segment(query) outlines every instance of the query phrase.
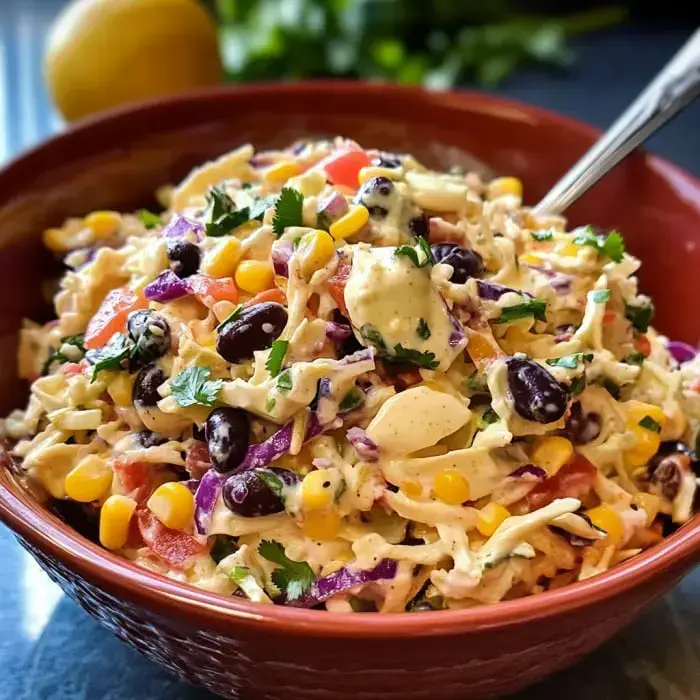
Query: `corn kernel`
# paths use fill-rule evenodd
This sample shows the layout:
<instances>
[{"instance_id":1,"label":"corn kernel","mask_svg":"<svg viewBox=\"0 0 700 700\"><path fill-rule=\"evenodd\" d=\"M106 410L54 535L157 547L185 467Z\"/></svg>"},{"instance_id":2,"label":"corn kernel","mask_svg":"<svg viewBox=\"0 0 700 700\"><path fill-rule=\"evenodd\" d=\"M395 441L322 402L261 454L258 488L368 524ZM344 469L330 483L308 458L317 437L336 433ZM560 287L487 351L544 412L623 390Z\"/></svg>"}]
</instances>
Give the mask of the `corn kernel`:
<instances>
[{"instance_id":1,"label":"corn kernel","mask_svg":"<svg viewBox=\"0 0 700 700\"><path fill-rule=\"evenodd\" d=\"M450 505L460 505L469 499L470 495L470 488L467 479L456 469L444 469L435 477L433 485L433 491L435 496L442 501Z\"/></svg>"},{"instance_id":2,"label":"corn kernel","mask_svg":"<svg viewBox=\"0 0 700 700\"><path fill-rule=\"evenodd\" d=\"M112 471L101 458L95 455L89 455L83 459L66 475L65 482L66 495L76 501L86 503L100 499L107 492L111 485L113 475Z\"/></svg>"},{"instance_id":3,"label":"corn kernel","mask_svg":"<svg viewBox=\"0 0 700 700\"><path fill-rule=\"evenodd\" d=\"M123 547L127 542L130 522L137 505L136 501L123 495L113 494L107 498L102 507L100 513L99 538L101 543L105 548L114 550Z\"/></svg>"},{"instance_id":4,"label":"corn kernel","mask_svg":"<svg viewBox=\"0 0 700 700\"><path fill-rule=\"evenodd\" d=\"M316 540L329 540L334 538L338 535L341 525L341 518L335 509L313 510L306 515L302 524L302 529L305 535L310 538Z\"/></svg>"},{"instance_id":5,"label":"corn kernel","mask_svg":"<svg viewBox=\"0 0 700 700\"><path fill-rule=\"evenodd\" d=\"M218 245L208 252L202 261L201 268L202 273L216 278L229 277L233 276L239 263L241 255L241 243L239 239L230 236L222 240Z\"/></svg>"},{"instance_id":6,"label":"corn kernel","mask_svg":"<svg viewBox=\"0 0 700 700\"><path fill-rule=\"evenodd\" d=\"M166 527L173 529L182 529L187 527L192 523L195 507L194 495L182 482L166 482L157 488L147 501L147 506Z\"/></svg>"},{"instance_id":7,"label":"corn kernel","mask_svg":"<svg viewBox=\"0 0 700 700\"><path fill-rule=\"evenodd\" d=\"M301 493L301 498L304 509L309 510L322 509L327 507L333 503L335 492L333 487L334 481L328 469L318 469L308 473L302 482Z\"/></svg>"},{"instance_id":8,"label":"corn kernel","mask_svg":"<svg viewBox=\"0 0 700 700\"><path fill-rule=\"evenodd\" d=\"M571 242L565 242L567 243L558 244L555 248L555 252L563 256L572 257L576 257L581 247Z\"/></svg>"},{"instance_id":9,"label":"corn kernel","mask_svg":"<svg viewBox=\"0 0 700 700\"><path fill-rule=\"evenodd\" d=\"M107 387L107 392L117 406L123 407L132 405L132 399L133 387L136 375L131 375L126 372L120 372L110 383Z\"/></svg>"},{"instance_id":10,"label":"corn kernel","mask_svg":"<svg viewBox=\"0 0 700 700\"><path fill-rule=\"evenodd\" d=\"M286 182L289 178L299 174L302 168L297 163L286 161L275 164L268 169L267 169L264 176L266 181L270 183L281 183Z\"/></svg>"},{"instance_id":11,"label":"corn kernel","mask_svg":"<svg viewBox=\"0 0 700 700\"><path fill-rule=\"evenodd\" d=\"M527 253L520 256L519 261L522 263L532 265L542 265L542 258L536 255L529 253Z\"/></svg>"},{"instance_id":12,"label":"corn kernel","mask_svg":"<svg viewBox=\"0 0 700 700\"><path fill-rule=\"evenodd\" d=\"M611 544L618 546L623 543L624 531L622 520L618 512L613 509L609 506L602 504L586 511L586 514L590 519L593 525L603 530L607 533L606 541Z\"/></svg>"},{"instance_id":13,"label":"corn kernel","mask_svg":"<svg viewBox=\"0 0 700 700\"><path fill-rule=\"evenodd\" d=\"M647 416L662 427L666 421L666 417L661 407L656 405L637 401L629 401L626 403L627 413L627 425L631 428L638 425Z\"/></svg>"},{"instance_id":14,"label":"corn kernel","mask_svg":"<svg viewBox=\"0 0 700 700\"><path fill-rule=\"evenodd\" d=\"M467 353L479 372L484 371L491 362L504 354L494 339L490 339L482 333L471 332L468 337L467 349Z\"/></svg>"},{"instance_id":15,"label":"corn kernel","mask_svg":"<svg viewBox=\"0 0 700 700\"><path fill-rule=\"evenodd\" d=\"M547 472L549 476L555 475L563 465L569 461L573 454L574 450L572 443L564 437L553 436L551 437L542 437L537 439L530 455L530 459L534 464L543 468Z\"/></svg>"},{"instance_id":16,"label":"corn kernel","mask_svg":"<svg viewBox=\"0 0 700 700\"><path fill-rule=\"evenodd\" d=\"M84 218L84 225L92 230L95 239L100 240L108 238L116 232L117 232L121 225L121 217L117 212L109 211L95 211Z\"/></svg>"},{"instance_id":17,"label":"corn kernel","mask_svg":"<svg viewBox=\"0 0 700 700\"><path fill-rule=\"evenodd\" d=\"M345 239L361 230L367 223L369 219L369 213L367 208L362 205L357 205L350 208L348 212L333 223L331 225L329 230L332 237L337 240Z\"/></svg>"},{"instance_id":18,"label":"corn kernel","mask_svg":"<svg viewBox=\"0 0 700 700\"><path fill-rule=\"evenodd\" d=\"M59 228L48 228L43 233L43 244L49 249L55 252L67 252L71 250L70 240L63 230Z\"/></svg>"},{"instance_id":19,"label":"corn kernel","mask_svg":"<svg viewBox=\"0 0 700 700\"><path fill-rule=\"evenodd\" d=\"M624 462L627 468L631 469L645 465L656 453L660 446L660 435L656 433L639 426L636 426L629 429L636 438L636 444L631 448L624 452Z\"/></svg>"},{"instance_id":20,"label":"corn kernel","mask_svg":"<svg viewBox=\"0 0 700 700\"><path fill-rule=\"evenodd\" d=\"M497 503L487 503L479 512L476 525L478 531L485 537L491 537L504 520L510 516L509 511L503 506Z\"/></svg>"},{"instance_id":21,"label":"corn kernel","mask_svg":"<svg viewBox=\"0 0 700 700\"><path fill-rule=\"evenodd\" d=\"M650 527L658 514L660 504L660 500L658 496L652 494L641 492L639 492L633 497L632 502L640 508L644 510L646 514L646 526Z\"/></svg>"},{"instance_id":22,"label":"corn kernel","mask_svg":"<svg viewBox=\"0 0 700 700\"><path fill-rule=\"evenodd\" d=\"M268 289L271 289L274 285L274 271L272 266L266 262L255 260L244 260L238 266L235 273L235 281L237 286L242 290L250 294L255 295Z\"/></svg>"},{"instance_id":23,"label":"corn kernel","mask_svg":"<svg viewBox=\"0 0 700 700\"><path fill-rule=\"evenodd\" d=\"M523 187L521 182L518 178L512 177L501 177L493 180L488 184L487 193L487 198L490 200L506 195L516 196L522 199L523 191Z\"/></svg>"},{"instance_id":24,"label":"corn kernel","mask_svg":"<svg viewBox=\"0 0 700 700\"><path fill-rule=\"evenodd\" d=\"M422 497L423 493L423 489L422 485L418 482L413 480L406 480L401 483L400 488L407 497L411 499L417 499Z\"/></svg>"},{"instance_id":25,"label":"corn kernel","mask_svg":"<svg viewBox=\"0 0 700 700\"><path fill-rule=\"evenodd\" d=\"M307 279L311 277L313 273L327 264L335 254L335 244L330 234L324 231L316 230L306 234L301 238L297 253L301 262L301 270L303 274Z\"/></svg>"}]
</instances>

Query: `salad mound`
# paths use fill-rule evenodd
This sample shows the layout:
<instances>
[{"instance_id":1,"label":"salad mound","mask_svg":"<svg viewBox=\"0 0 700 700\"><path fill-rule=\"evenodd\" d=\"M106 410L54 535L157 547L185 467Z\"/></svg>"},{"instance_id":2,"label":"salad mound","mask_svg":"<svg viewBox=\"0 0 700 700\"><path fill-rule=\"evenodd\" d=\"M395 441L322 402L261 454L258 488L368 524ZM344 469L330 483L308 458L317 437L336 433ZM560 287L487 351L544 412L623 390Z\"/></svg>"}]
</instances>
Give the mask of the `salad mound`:
<instances>
[{"instance_id":1,"label":"salad mound","mask_svg":"<svg viewBox=\"0 0 700 700\"><path fill-rule=\"evenodd\" d=\"M522 206L522 183L508 176L484 183L475 173L430 171L410 155L364 149L351 140L339 138L257 153L248 144L194 170L180 185L159 190L163 213L97 211L44 232L45 243L67 267L54 300L57 319L42 326L26 320L20 336L19 374L31 382L30 402L0 423L6 457L56 513L112 550L148 569L202 588L263 603L342 611L397 612L464 608L539 593L594 576L650 547L693 516L700 470L693 448L700 424L700 362L690 346L669 340L652 329L653 303L636 289L639 261L626 252L622 234L589 226L567 231L564 218L539 216Z\"/></svg>"}]
</instances>

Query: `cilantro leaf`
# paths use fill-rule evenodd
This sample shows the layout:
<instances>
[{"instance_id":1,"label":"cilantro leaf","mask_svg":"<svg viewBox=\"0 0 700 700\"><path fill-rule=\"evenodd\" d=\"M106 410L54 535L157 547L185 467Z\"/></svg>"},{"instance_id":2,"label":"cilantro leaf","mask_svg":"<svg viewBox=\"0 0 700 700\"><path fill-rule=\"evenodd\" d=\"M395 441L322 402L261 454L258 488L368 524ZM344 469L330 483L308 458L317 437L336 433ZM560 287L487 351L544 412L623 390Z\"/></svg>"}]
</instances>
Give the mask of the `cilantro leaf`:
<instances>
[{"instance_id":1,"label":"cilantro leaf","mask_svg":"<svg viewBox=\"0 0 700 700\"><path fill-rule=\"evenodd\" d=\"M265 407L265 411L269 414L274 410L276 404L276 400L272 397L271 396L267 398Z\"/></svg>"},{"instance_id":2,"label":"cilantro leaf","mask_svg":"<svg viewBox=\"0 0 700 700\"><path fill-rule=\"evenodd\" d=\"M481 419L485 425L489 425L498 421L499 417L497 413L490 407L482 414Z\"/></svg>"},{"instance_id":3,"label":"cilantro leaf","mask_svg":"<svg viewBox=\"0 0 700 700\"><path fill-rule=\"evenodd\" d=\"M275 210L272 224L274 232L278 238L282 235L287 227L302 226L303 224L302 212L304 197L301 193L292 188L284 187L281 192L275 204Z\"/></svg>"},{"instance_id":4,"label":"cilantro leaf","mask_svg":"<svg viewBox=\"0 0 700 700\"><path fill-rule=\"evenodd\" d=\"M419 337L425 340L429 339L431 335L431 331L425 319L421 318L418 323L416 332Z\"/></svg>"},{"instance_id":5,"label":"cilantro leaf","mask_svg":"<svg viewBox=\"0 0 700 700\"><path fill-rule=\"evenodd\" d=\"M610 290L596 290L592 292L592 298L595 303L605 303L609 300L611 295Z\"/></svg>"},{"instance_id":6,"label":"cilantro leaf","mask_svg":"<svg viewBox=\"0 0 700 700\"><path fill-rule=\"evenodd\" d=\"M273 340L271 351L265 364L266 369L270 373L272 377L276 377L280 373L285 354L286 354L289 343L289 341L283 340ZM289 388L291 389L291 384Z\"/></svg>"},{"instance_id":7,"label":"cilantro leaf","mask_svg":"<svg viewBox=\"0 0 700 700\"><path fill-rule=\"evenodd\" d=\"M234 566L228 573L228 577L235 583L239 585L249 576L251 575L249 570L247 567L239 566Z\"/></svg>"},{"instance_id":8,"label":"cilantro leaf","mask_svg":"<svg viewBox=\"0 0 700 700\"><path fill-rule=\"evenodd\" d=\"M379 331L375 327L370 324L363 324L359 330L361 336L365 342L376 349L378 353L382 353L386 354L388 349L384 340Z\"/></svg>"},{"instance_id":9,"label":"cilantro leaf","mask_svg":"<svg viewBox=\"0 0 700 700\"><path fill-rule=\"evenodd\" d=\"M428 242L421 236L416 236L417 246L405 245L398 246L393 254L397 257L405 256L409 258L415 267L420 268L429 265L436 264Z\"/></svg>"},{"instance_id":10,"label":"cilantro leaf","mask_svg":"<svg viewBox=\"0 0 700 700\"><path fill-rule=\"evenodd\" d=\"M614 382L610 378L606 378L602 380L602 385L615 400L619 399L620 395L620 387Z\"/></svg>"},{"instance_id":11,"label":"cilantro leaf","mask_svg":"<svg viewBox=\"0 0 700 700\"><path fill-rule=\"evenodd\" d=\"M225 326L231 322L239 319L243 311L243 305L239 304L223 321L216 326L215 330L218 334L222 331Z\"/></svg>"},{"instance_id":12,"label":"cilantro leaf","mask_svg":"<svg viewBox=\"0 0 700 700\"><path fill-rule=\"evenodd\" d=\"M146 229L152 229L156 227L162 225L163 222L160 216L148 210L144 209L141 209L136 212L136 215Z\"/></svg>"},{"instance_id":13,"label":"cilantro leaf","mask_svg":"<svg viewBox=\"0 0 700 700\"><path fill-rule=\"evenodd\" d=\"M546 301L533 299L520 304L502 308L500 317L494 320L495 323L505 323L530 316L532 316L537 320L546 321Z\"/></svg>"},{"instance_id":14,"label":"cilantro leaf","mask_svg":"<svg viewBox=\"0 0 700 700\"><path fill-rule=\"evenodd\" d=\"M541 232L531 231L531 235L534 240L539 242L552 241L553 239L553 233L550 229L550 231Z\"/></svg>"},{"instance_id":15,"label":"cilantro leaf","mask_svg":"<svg viewBox=\"0 0 700 700\"><path fill-rule=\"evenodd\" d=\"M635 329L641 333L646 333L653 317L655 311L653 303L649 300L648 304L637 306L629 304L625 304L625 316L632 324Z\"/></svg>"},{"instance_id":16,"label":"cilantro leaf","mask_svg":"<svg viewBox=\"0 0 700 700\"><path fill-rule=\"evenodd\" d=\"M362 403L364 399L364 393L356 387L351 389L344 395L339 404L339 411L346 412L354 409Z\"/></svg>"},{"instance_id":17,"label":"cilantro leaf","mask_svg":"<svg viewBox=\"0 0 700 700\"><path fill-rule=\"evenodd\" d=\"M545 361L549 366L561 367L569 369L576 369L580 362L590 362L593 358L593 354L587 353L576 353L558 358L546 359Z\"/></svg>"},{"instance_id":18,"label":"cilantro leaf","mask_svg":"<svg viewBox=\"0 0 700 700\"><path fill-rule=\"evenodd\" d=\"M425 369L436 369L439 365L439 361L436 360L433 352L421 352L414 349L402 347L399 343L394 346L395 356L386 359L400 363L405 363L412 364Z\"/></svg>"},{"instance_id":19,"label":"cilantro leaf","mask_svg":"<svg viewBox=\"0 0 700 700\"><path fill-rule=\"evenodd\" d=\"M86 358L93 366L93 370L91 379L91 383L96 381L98 373L103 370L125 369L125 361L132 357L136 347L133 341L127 336L121 333L112 336L106 345L99 349L91 350L86 353Z\"/></svg>"},{"instance_id":20,"label":"cilantro leaf","mask_svg":"<svg viewBox=\"0 0 700 700\"><path fill-rule=\"evenodd\" d=\"M332 218L325 212L317 212L317 228L325 231L329 231L332 222Z\"/></svg>"},{"instance_id":21,"label":"cilantro leaf","mask_svg":"<svg viewBox=\"0 0 700 700\"><path fill-rule=\"evenodd\" d=\"M210 555L217 564L226 557L235 552L237 548L234 538L228 535L216 535L212 546L210 550Z\"/></svg>"},{"instance_id":22,"label":"cilantro leaf","mask_svg":"<svg viewBox=\"0 0 700 700\"><path fill-rule=\"evenodd\" d=\"M272 471L262 470L257 470L255 473L258 478L265 483L265 484L275 496L281 499L282 497L284 487L284 483L280 477Z\"/></svg>"},{"instance_id":23,"label":"cilantro leaf","mask_svg":"<svg viewBox=\"0 0 700 700\"><path fill-rule=\"evenodd\" d=\"M291 390L293 386L293 382L291 372L288 368L278 375L276 384L276 388L281 392L286 393Z\"/></svg>"},{"instance_id":24,"label":"cilantro leaf","mask_svg":"<svg viewBox=\"0 0 700 700\"><path fill-rule=\"evenodd\" d=\"M584 232L576 235L573 239L573 243L577 245L587 245L596 249L599 254L608 257L615 262L619 263L622 259L625 251L624 240L616 230L606 235L596 235L592 228L588 227Z\"/></svg>"},{"instance_id":25,"label":"cilantro leaf","mask_svg":"<svg viewBox=\"0 0 700 700\"><path fill-rule=\"evenodd\" d=\"M646 415L638 422L639 426L656 433L660 433L662 428L661 429L661 425L650 416Z\"/></svg>"},{"instance_id":26,"label":"cilantro leaf","mask_svg":"<svg viewBox=\"0 0 700 700\"><path fill-rule=\"evenodd\" d=\"M195 405L206 406L213 406L223 385L223 380L210 380L211 370L207 367L196 366L187 368L178 373L170 382L171 395L180 406L187 407Z\"/></svg>"},{"instance_id":27,"label":"cilantro leaf","mask_svg":"<svg viewBox=\"0 0 700 700\"><path fill-rule=\"evenodd\" d=\"M262 540L258 548L258 553L265 559L280 566L272 574L272 582L289 601L293 601L301 597L311 586L315 580L314 572L306 561L299 562L292 560L287 557L281 544L273 540Z\"/></svg>"},{"instance_id":28,"label":"cilantro leaf","mask_svg":"<svg viewBox=\"0 0 700 700\"><path fill-rule=\"evenodd\" d=\"M586 381L585 376L582 375L572 380L569 386L569 391L572 396L576 396L582 393L586 386Z\"/></svg>"},{"instance_id":29,"label":"cilantro leaf","mask_svg":"<svg viewBox=\"0 0 700 700\"><path fill-rule=\"evenodd\" d=\"M641 366L646 358L642 353L633 353L621 360L625 363L633 365Z\"/></svg>"},{"instance_id":30,"label":"cilantro leaf","mask_svg":"<svg viewBox=\"0 0 700 700\"><path fill-rule=\"evenodd\" d=\"M234 201L225 191L213 185L207 195L207 207L204 216L206 235L212 237L220 237L228 234L234 229L249 220L248 209L237 210Z\"/></svg>"},{"instance_id":31,"label":"cilantro leaf","mask_svg":"<svg viewBox=\"0 0 700 700\"><path fill-rule=\"evenodd\" d=\"M75 347L83 356L85 352L84 341L84 334L74 334L76 335L67 336L61 339L60 344L58 349L52 348L49 349L49 354L42 368L42 375L46 375L54 362L58 362L61 364L68 362L76 362L77 356L70 356L61 351L64 345Z\"/></svg>"}]
</instances>

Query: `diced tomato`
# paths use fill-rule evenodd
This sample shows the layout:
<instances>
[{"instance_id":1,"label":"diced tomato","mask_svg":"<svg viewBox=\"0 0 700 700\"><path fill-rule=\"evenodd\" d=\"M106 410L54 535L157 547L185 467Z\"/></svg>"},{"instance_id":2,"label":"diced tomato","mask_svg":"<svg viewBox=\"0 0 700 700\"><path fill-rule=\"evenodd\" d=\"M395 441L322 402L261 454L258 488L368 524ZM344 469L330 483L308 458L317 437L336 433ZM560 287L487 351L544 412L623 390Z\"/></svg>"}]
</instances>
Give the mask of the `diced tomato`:
<instances>
[{"instance_id":1,"label":"diced tomato","mask_svg":"<svg viewBox=\"0 0 700 700\"><path fill-rule=\"evenodd\" d=\"M220 301L229 301L233 303L237 303L239 298L238 290L232 277L213 278L206 275L193 275L188 280L189 285L193 292L205 306L210 307Z\"/></svg>"},{"instance_id":2,"label":"diced tomato","mask_svg":"<svg viewBox=\"0 0 700 700\"><path fill-rule=\"evenodd\" d=\"M283 291L278 288L273 288L259 293L244 303L244 306L251 306L266 302L271 302L278 303L282 305L286 305L286 297Z\"/></svg>"},{"instance_id":3,"label":"diced tomato","mask_svg":"<svg viewBox=\"0 0 700 700\"><path fill-rule=\"evenodd\" d=\"M209 449L205 443L197 440L196 439L186 456L185 465L188 472L193 479L201 479L204 474L212 467Z\"/></svg>"},{"instance_id":4,"label":"diced tomato","mask_svg":"<svg viewBox=\"0 0 700 700\"><path fill-rule=\"evenodd\" d=\"M649 357L651 350L651 345L649 340L646 334L641 334L635 337L634 346L637 351L645 357Z\"/></svg>"},{"instance_id":5,"label":"diced tomato","mask_svg":"<svg viewBox=\"0 0 700 700\"><path fill-rule=\"evenodd\" d=\"M366 153L362 150L347 150L343 149L333 153L321 161L317 166L324 169L327 177L332 184L344 186L353 189L357 189L359 185L359 173L362 168L370 166L371 162Z\"/></svg>"},{"instance_id":6,"label":"diced tomato","mask_svg":"<svg viewBox=\"0 0 700 700\"><path fill-rule=\"evenodd\" d=\"M93 317L89 321L84 338L84 346L89 349L99 348L106 344L114 334L125 330L128 315L135 310L147 307L148 301L142 295L137 295L125 288L119 288L109 292Z\"/></svg>"},{"instance_id":7,"label":"diced tomato","mask_svg":"<svg viewBox=\"0 0 700 700\"><path fill-rule=\"evenodd\" d=\"M327 282L329 293L338 306L341 312L348 318L349 315L345 300L344 293L345 287L352 268L349 265L341 263L336 270L335 274L329 278Z\"/></svg>"},{"instance_id":8,"label":"diced tomato","mask_svg":"<svg viewBox=\"0 0 700 700\"><path fill-rule=\"evenodd\" d=\"M605 325L609 325L615 322L617 316L617 312L610 310L604 312L603 323Z\"/></svg>"},{"instance_id":9,"label":"diced tomato","mask_svg":"<svg viewBox=\"0 0 700 700\"><path fill-rule=\"evenodd\" d=\"M141 535L145 543L153 553L169 566L180 569L184 568L191 559L205 551L205 546L201 544L191 535L179 530L175 530L165 527L152 512L146 508L137 509L136 517Z\"/></svg>"},{"instance_id":10,"label":"diced tomato","mask_svg":"<svg viewBox=\"0 0 700 700\"><path fill-rule=\"evenodd\" d=\"M574 454L570 461L562 467L556 474L537 485L525 498L528 512L545 506L557 498L580 498L587 495L591 491L597 472L596 467L580 454Z\"/></svg>"},{"instance_id":11,"label":"diced tomato","mask_svg":"<svg viewBox=\"0 0 700 700\"><path fill-rule=\"evenodd\" d=\"M87 366L87 361L83 359L80 363L74 363L70 362L63 364L60 368L60 373L66 376L71 376L76 375L82 373Z\"/></svg>"},{"instance_id":12,"label":"diced tomato","mask_svg":"<svg viewBox=\"0 0 700 700\"><path fill-rule=\"evenodd\" d=\"M150 494L151 489L150 468L149 463L145 462L127 462L120 460L113 461L113 468L118 476L124 491L138 502L145 500Z\"/></svg>"}]
</instances>

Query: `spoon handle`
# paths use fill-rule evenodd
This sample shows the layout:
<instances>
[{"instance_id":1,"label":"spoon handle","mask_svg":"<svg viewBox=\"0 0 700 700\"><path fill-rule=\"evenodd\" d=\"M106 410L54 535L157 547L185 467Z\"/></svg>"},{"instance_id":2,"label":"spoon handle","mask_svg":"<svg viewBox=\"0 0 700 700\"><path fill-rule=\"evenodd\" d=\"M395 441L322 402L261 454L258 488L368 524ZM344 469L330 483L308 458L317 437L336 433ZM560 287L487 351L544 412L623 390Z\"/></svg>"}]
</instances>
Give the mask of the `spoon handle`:
<instances>
[{"instance_id":1,"label":"spoon handle","mask_svg":"<svg viewBox=\"0 0 700 700\"><path fill-rule=\"evenodd\" d=\"M579 161L556 183L534 209L536 214L560 214L654 132L693 100L700 95L700 29L698 29L638 97Z\"/></svg>"}]
</instances>

